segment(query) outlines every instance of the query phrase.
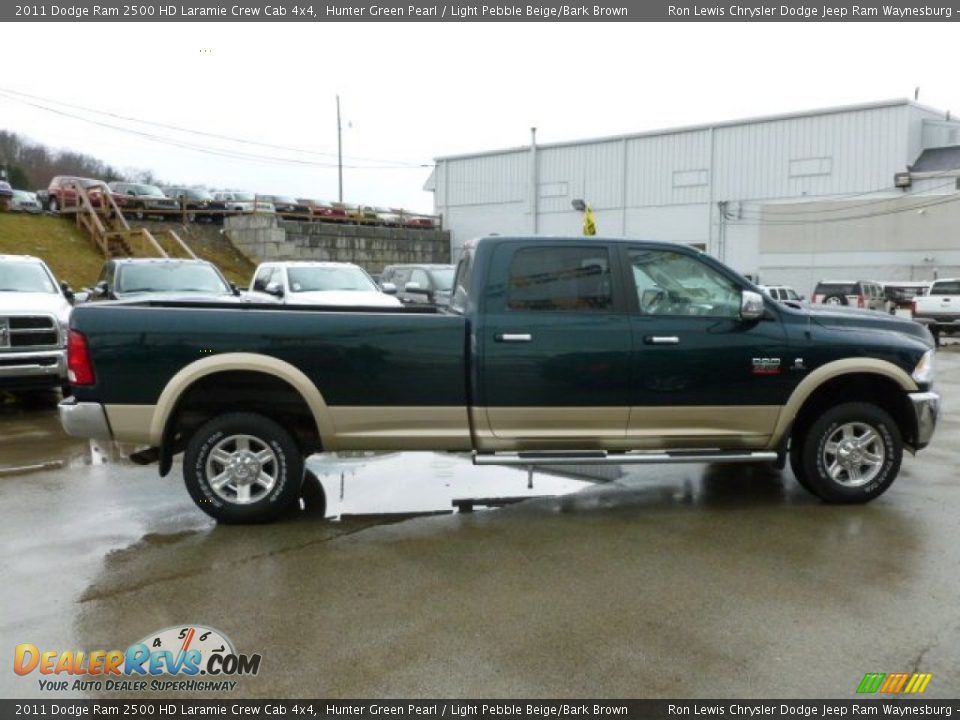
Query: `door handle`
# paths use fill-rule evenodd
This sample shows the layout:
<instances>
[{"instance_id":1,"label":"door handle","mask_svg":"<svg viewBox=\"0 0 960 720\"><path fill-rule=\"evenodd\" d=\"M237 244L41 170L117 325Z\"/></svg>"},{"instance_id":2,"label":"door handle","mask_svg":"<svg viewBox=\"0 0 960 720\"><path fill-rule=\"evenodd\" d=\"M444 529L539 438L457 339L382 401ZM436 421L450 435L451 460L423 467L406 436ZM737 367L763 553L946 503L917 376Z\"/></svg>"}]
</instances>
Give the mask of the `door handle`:
<instances>
[{"instance_id":1,"label":"door handle","mask_svg":"<svg viewBox=\"0 0 960 720\"><path fill-rule=\"evenodd\" d=\"M643 341L647 344L660 345L674 345L679 344L679 336L645 336Z\"/></svg>"},{"instance_id":2,"label":"door handle","mask_svg":"<svg viewBox=\"0 0 960 720\"><path fill-rule=\"evenodd\" d=\"M528 333L499 333L494 336L495 341L507 343L526 343L532 341L532 335Z\"/></svg>"}]
</instances>

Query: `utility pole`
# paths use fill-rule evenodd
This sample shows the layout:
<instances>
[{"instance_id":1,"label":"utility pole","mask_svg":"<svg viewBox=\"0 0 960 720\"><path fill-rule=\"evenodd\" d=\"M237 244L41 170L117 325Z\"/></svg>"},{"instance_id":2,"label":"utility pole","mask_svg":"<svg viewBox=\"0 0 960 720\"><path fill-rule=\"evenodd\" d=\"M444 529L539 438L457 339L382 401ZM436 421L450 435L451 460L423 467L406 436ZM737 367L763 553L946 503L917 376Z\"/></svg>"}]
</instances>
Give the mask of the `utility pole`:
<instances>
[{"instance_id":1,"label":"utility pole","mask_svg":"<svg viewBox=\"0 0 960 720\"><path fill-rule=\"evenodd\" d=\"M342 135L341 126L340 103L339 95L336 96L337 118L338 148L338 189L339 193L338 198L339 202L343 203L343 174L342 151Z\"/></svg>"}]
</instances>

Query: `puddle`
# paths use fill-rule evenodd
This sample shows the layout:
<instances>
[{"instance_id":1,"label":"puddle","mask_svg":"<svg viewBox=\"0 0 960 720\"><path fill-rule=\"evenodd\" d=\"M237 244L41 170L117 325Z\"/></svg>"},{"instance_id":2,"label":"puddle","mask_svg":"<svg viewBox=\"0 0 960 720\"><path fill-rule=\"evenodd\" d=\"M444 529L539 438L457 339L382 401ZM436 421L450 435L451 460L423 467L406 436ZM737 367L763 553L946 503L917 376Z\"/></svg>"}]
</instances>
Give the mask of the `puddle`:
<instances>
[{"instance_id":1,"label":"puddle","mask_svg":"<svg viewBox=\"0 0 960 720\"><path fill-rule=\"evenodd\" d=\"M54 392L23 395L17 396L0 392L0 479L29 473L110 463L129 464L121 447L111 443L102 443L68 436L61 427L56 406L60 396Z\"/></svg>"},{"instance_id":2,"label":"puddle","mask_svg":"<svg viewBox=\"0 0 960 720\"><path fill-rule=\"evenodd\" d=\"M325 454L313 456L307 460L307 468L322 484L326 500L325 516L408 514L448 512L509 504L526 498L564 495L577 492L595 482L617 479L622 473L616 468L562 468L537 467L530 473L524 468L473 465L470 455L421 452L376 454Z\"/></svg>"}]
</instances>

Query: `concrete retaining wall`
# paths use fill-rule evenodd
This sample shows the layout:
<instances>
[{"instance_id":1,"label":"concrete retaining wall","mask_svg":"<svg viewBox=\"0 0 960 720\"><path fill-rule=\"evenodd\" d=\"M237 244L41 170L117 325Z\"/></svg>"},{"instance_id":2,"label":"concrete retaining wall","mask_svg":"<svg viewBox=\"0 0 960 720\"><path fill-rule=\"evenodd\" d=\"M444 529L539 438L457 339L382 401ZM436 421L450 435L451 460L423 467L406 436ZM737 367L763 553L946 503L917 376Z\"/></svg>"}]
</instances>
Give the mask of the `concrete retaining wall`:
<instances>
[{"instance_id":1,"label":"concrete retaining wall","mask_svg":"<svg viewBox=\"0 0 960 720\"><path fill-rule=\"evenodd\" d=\"M308 260L354 262L370 272L379 273L386 265L401 263L450 263L450 231L424 230L335 224L331 223L284 221L269 215L245 215L230 217L225 220L225 232L236 247L254 262L277 260Z\"/></svg>"}]
</instances>

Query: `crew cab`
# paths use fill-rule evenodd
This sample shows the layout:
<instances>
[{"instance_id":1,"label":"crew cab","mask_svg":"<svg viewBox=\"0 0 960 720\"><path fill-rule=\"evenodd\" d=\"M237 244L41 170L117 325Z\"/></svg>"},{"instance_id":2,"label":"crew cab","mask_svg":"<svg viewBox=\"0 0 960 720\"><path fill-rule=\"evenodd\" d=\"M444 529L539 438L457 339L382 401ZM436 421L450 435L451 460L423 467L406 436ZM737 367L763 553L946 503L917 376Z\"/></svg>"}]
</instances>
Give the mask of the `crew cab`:
<instances>
[{"instance_id":1,"label":"crew cab","mask_svg":"<svg viewBox=\"0 0 960 720\"><path fill-rule=\"evenodd\" d=\"M46 264L37 257L22 255L0 255L0 389L27 390L62 387L66 390L67 374L65 351L69 318L73 294L68 285L58 285Z\"/></svg>"},{"instance_id":2,"label":"crew cab","mask_svg":"<svg viewBox=\"0 0 960 720\"><path fill-rule=\"evenodd\" d=\"M941 334L951 334L960 331L960 279L956 278L949 279L939 279L932 282L927 294L923 296L918 296L913 299L913 318L929 326L938 344Z\"/></svg>"},{"instance_id":3,"label":"crew cab","mask_svg":"<svg viewBox=\"0 0 960 720\"><path fill-rule=\"evenodd\" d=\"M344 450L421 450L471 452L476 464L610 464L767 462L782 468L788 459L799 483L828 503L866 502L884 493L898 475L904 448L914 453L930 443L941 403L934 389L934 349L929 331L912 320L836 307L793 306L773 301L742 276L694 248L675 244L617 239L492 236L464 244L449 309L415 306L366 310L289 306L214 307L187 303L112 303L78 307L72 316L68 364L74 396L60 404L60 420L69 434L140 444L137 461L158 460L164 476L182 451L185 486L202 511L225 523L274 520L298 501L308 454Z\"/></svg>"}]
</instances>

